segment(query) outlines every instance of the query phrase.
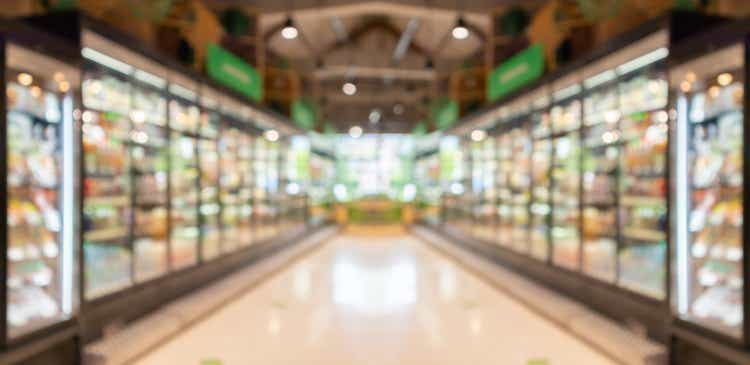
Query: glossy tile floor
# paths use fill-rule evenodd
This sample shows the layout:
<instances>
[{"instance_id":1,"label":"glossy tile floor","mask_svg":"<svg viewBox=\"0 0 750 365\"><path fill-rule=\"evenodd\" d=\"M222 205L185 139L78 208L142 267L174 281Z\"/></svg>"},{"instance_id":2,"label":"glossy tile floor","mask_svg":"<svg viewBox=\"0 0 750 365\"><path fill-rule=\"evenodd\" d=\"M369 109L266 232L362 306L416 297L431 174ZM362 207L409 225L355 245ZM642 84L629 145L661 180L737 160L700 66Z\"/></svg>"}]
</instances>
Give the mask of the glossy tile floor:
<instances>
[{"instance_id":1,"label":"glossy tile floor","mask_svg":"<svg viewBox=\"0 0 750 365\"><path fill-rule=\"evenodd\" d=\"M275 364L335 365L458 364L613 364L610 360L474 276L412 236L402 233L369 235L359 232L339 235L319 249L141 359L139 365L188 364Z\"/></svg>"}]
</instances>

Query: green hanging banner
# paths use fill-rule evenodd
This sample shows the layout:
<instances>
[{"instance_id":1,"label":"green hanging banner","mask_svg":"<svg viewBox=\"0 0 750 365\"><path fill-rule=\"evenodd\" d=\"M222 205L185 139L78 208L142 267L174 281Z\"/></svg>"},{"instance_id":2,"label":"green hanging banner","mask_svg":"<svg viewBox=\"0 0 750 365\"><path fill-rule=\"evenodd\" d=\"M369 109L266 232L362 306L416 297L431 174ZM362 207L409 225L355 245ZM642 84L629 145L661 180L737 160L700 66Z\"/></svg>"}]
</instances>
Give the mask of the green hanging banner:
<instances>
[{"instance_id":1,"label":"green hanging banner","mask_svg":"<svg viewBox=\"0 0 750 365\"><path fill-rule=\"evenodd\" d=\"M206 70L208 75L217 82L230 88L244 95L253 100L258 101L262 100L263 94L263 81L261 76L257 70L237 56L219 46L214 44L209 44L206 62Z\"/></svg>"},{"instance_id":2,"label":"green hanging banner","mask_svg":"<svg viewBox=\"0 0 750 365\"><path fill-rule=\"evenodd\" d=\"M449 128L458 120L460 112L458 103L452 100L445 98L434 101L431 110L431 115L436 127L441 130L444 130Z\"/></svg>"},{"instance_id":3,"label":"green hanging banner","mask_svg":"<svg viewBox=\"0 0 750 365\"><path fill-rule=\"evenodd\" d=\"M518 53L493 70L488 76L487 85L487 101L494 101L531 82L542 76L544 72L544 56L542 44L535 44Z\"/></svg>"},{"instance_id":4,"label":"green hanging banner","mask_svg":"<svg viewBox=\"0 0 750 365\"><path fill-rule=\"evenodd\" d=\"M412 135L417 136L422 136L426 134L427 132L427 127L426 123L422 121L417 124L412 131Z\"/></svg>"},{"instance_id":5,"label":"green hanging banner","mask_svg":"<svg viewBox=\"0 0 750 365\"><path fill-rule=\"evenodd\" d=\"M298 99L293 102L291 106L291 115L292 119L296 125L303 129L312 130L315 126L317 119L316 114L317 116L315 105L311 101L307 100Z\"/></svg>"},{"instance_id":6,"label":"green hanging banner","mask_svg":"<svg viewBox=\"0 0 750 365\"><path fill-rule=\"evenodd\" d=\"M336 134L337 132L336 128L334 127L332 123L328 122L326 122L323 127L323 134L327 135L328 136L332 136Z\"/></svg>"}]
</instances>

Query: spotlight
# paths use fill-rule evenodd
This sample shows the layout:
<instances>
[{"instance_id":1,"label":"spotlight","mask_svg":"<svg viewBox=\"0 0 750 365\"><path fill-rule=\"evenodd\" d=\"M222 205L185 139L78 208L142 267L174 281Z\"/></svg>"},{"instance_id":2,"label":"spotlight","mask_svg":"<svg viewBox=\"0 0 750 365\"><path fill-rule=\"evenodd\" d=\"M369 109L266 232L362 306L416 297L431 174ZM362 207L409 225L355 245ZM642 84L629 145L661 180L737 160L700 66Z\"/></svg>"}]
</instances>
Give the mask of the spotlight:
<instances>
[{"instance_id":1,"label":"spotlight","mask_svg":"<svg viewBox=\"0 0 750 365\"><path fill-rule=\"evenodd\" d=\"M277 141L279 138L279 134L276 130L272 129L268 130L267 129L264 133L264 136L268 141L273 142Z\"/></svg>"},{"instance_id":2,"label":"spotlight","mask_svg":"<svg viewBox=\"0 0 750 365\"><path fill-rule=\"evenodd\" d=\"M289 40L296 39L299 33L298 29L295 26L293 21L291 17L288 17L285 23L285 27L281 30L281 34L283 38Z\"/></svg>"},{"instance_id":3,"label":"spotlight","mask_svg":"<svg viewBox=\"0 0 750 365\"><path fill-rule=\"evenodd\" d=\"M349 130L349 135L353 138L358 138L362 136L363 132L362 128L358 126L352 126Z\"/></svg>"},{"instance_id":4,"label":"spotlight","mask_svg":"<svg viewBox=\"0 0 750 365\"><path fill-rule=\"evenodd\" d=\"M393 106L393 113L396 115L401 115L403 114L405 109L403 104L399 103L398 103Z\"/></svg>"},{"instance_id":5,"label":"spotlight","mask_svg":"<svg viewBox=\"0 0 750 365\"><path fill-rule=\"evenodd\" d=\"M484 140L487 136L487 132L484 130L473 130L470 136L473 141L478 142Z\"/></svg>"},{"instance_id":6,"label":"spotlight","mask_svg":"<svg viewBox=\"0 0 750 365\"><path fill-rule=\"evenodd\" d=\"M347 82L343 84L342 89L343 93L350 96L356 94L357 90L357 88L355 84L351 82Z\"/></svg>"},{"instance_id":7,"label":"spotlight","mask_svg":"<svg viewBox=\"0 0 750 365\"><path fill-rule=\"evenodd\" d=\"M455 26L452 31L452 35L455 39L459 40L463 40L469 37L470 32L468 28L466 27L466 23L462 17L459 17Z\"/></svg>"},{"instance_id":8,"label":"spotlight","mask_svg":"<svg viewBox=\"0 0 750 365\"><path fill-rule=\"evenodd\" d=\"M379 110L378 109L374 109L370 112L369 116L369 120L372 124L376 124L380 121L381 117L381 114Z\"/></svg>"}]
</instances>

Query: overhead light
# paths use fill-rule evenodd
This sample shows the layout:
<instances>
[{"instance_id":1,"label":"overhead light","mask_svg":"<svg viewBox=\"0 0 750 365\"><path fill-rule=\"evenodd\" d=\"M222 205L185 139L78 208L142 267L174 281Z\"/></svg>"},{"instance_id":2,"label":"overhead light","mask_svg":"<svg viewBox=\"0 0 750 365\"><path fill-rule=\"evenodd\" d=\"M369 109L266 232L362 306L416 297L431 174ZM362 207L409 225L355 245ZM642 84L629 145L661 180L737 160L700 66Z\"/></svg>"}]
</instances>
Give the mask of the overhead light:
<instances>
[{"instance_id":1,"label":"overhead light","mask_svg":"<svg viewBox=\"0 0 750 365\"><path fill-rule=\"evenodd\" d=\"M363 132L362 128L358 126L352 126L349 130L349 135L353 138L358 138L362 136Z\"/></svg>"},{"instance_id":2,"label":"overhead light","mask_svg":"<svg viewBox=\"0 0 750 365\"><path fill-rule=\"evenodd\" d=\"M277 141L279 138L279 132L273 129L269 129L264 132L264 136L268 141L273 142Z\"/></svg>"},{"instance_id":3,"label":"overhead light","mask_svg":"<svg viewBox=\"0 0 750 365\"><path fill-rule=\"evenodd\" d=\"M393 107L393 113L396 115L402 115L404 112L404 105L400 103L396 103Z\"/></svg>"},{"instance_id":4,"label":"overhead light","mask_svg":"<svg viewBox=\"0 0 750 365\"><path fill-rule=\"evenodd\" d=\"M721 73L717 78L717 82L722 86L726 86L732 83L733 79L733 76L729 73Z\"/></svg>"},{"instance_id":5,"label":"overhead light","mask_svg":"<svg viewBox=\"0 0 750 365\"><path fill-rule=\"evenodd\" d=\"M374 109L370 112L369 117L369 121L374 124L376 124L380 121L381 117L381 114L379 110L378 109Z\"/></svg>"},{"instance_id":6,"label":"overhead light","mask_svg":"<svg viewBox=\"0 0 750 365\"><path fill-rule=\"evenodd\" d=\"M342 89L343 93L350 96L351 96L357 93L357 89L356 85L352 82L347 82L343 84Z\"/></svg>"},{"instance_id":7,"label":"overhead light","mask_svg":"<svg viewBox=\"0 0 750 365\"><path fill-rule=\"evenodd\" d=\"M53 79L57 82L59 83L65 81L65 77L64 73L58 71L53 74Z\"/></svg>"},{"instance_id":8,"label":"overhead light","mask_svg":"<svg viewBox=\"0 0 750 365\"><path fill-rule=\"evenodd\" d=\"M28 86L32 84L33 82L33 76L27 73L19 73L17 77L19 83L24 86Z\"/></svg>"},{"instance_id":9,"label":"overhead light","mask_svg":"<svg viewBox=\"0 0 750 365\"><path fill-rule=\"evenodd\" d=\"M126 63L90 48L83 48L81 51L81 55L85 58L89 60L124 74L130 74L134 68L132 66Z\"/></svg>"},{"instance_id":10,"label":"overhead light","mask_svg":"<svg viewBox=\"0 0 750 365\"><path fill-rule=\"evenodd\" d=\"M459 17L455 26L452 31L452 35L455 39L459 40L463 40L469 37L470 32L466 25L466 23L462 17Z\"/></svg>"},{"instance_id":11,"label":"overhead light","mask_svg":"<svg viewBox=\"0 0 750 365\"><path fill-rule=\"evenodd\" d=\"M472 131L470 136L473 141L478 142L484 140L487 136L487 132L484 130L478 129Z\"/></svg>"},{"instance_id":12,"label":"overhead light","mask_svg":"<svg viewBox=\"0 0 750 365\"><path fill-rule=\"evenodd\" d=\"M296 39L298 36L299 32L297 28L295 26L293 21L291 17L288 17L286 21L284 26L281 31L281 34L283 38L289 40Z\"/></svg>"},{"instance_id":13,"label":"overhead light","mask_svg":"<svg viewBox=\"0 0 750 365\"><path fill-rule=\"evenodd\" d=\"M58 87L60 91L64 93L65 92L69 91L70 87L70 86L69 82L66 81L62 81L58 83Z\"/></svg>"}]
</instances>

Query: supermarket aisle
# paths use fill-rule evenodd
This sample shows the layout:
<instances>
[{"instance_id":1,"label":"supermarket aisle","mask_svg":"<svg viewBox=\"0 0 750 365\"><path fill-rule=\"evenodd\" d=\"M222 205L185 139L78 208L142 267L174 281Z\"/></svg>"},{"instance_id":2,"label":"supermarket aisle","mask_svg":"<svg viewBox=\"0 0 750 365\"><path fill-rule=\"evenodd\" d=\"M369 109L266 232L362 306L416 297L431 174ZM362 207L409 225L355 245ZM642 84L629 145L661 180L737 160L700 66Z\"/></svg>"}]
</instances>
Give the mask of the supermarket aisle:
<instances>
[{"instance_id":1,"label":"supermarket aisle","mask_svg":"<svg viewBox=\"0 0 750 365\"><path fill-rule=\"evenodd\" d=\"M613 362L470 274L413 237L405 234L367 235L359 233L338 236L319 251L312 254L141 359L140 365L173 364L323 364L330 365L371 364L375 365L398 364L609 364Z\"/></svg>"}]
</instances>

